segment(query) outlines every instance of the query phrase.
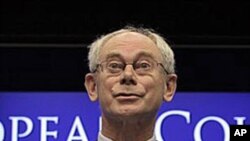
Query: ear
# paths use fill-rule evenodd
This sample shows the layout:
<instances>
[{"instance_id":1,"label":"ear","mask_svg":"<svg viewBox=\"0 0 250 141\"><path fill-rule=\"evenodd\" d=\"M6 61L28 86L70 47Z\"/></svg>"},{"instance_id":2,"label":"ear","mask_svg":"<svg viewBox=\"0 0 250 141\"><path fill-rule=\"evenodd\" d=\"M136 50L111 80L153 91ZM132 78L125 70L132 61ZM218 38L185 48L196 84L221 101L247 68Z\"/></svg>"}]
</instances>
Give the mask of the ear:
<instances>
[{"instance_id":1,"label":"ear","mask_svg":"<svg viewBox=\"0 0 250 141\"><path fill-rule=\"evenodd\" d=\"M177 75L175 74L171 74L167 75L166 87L165 92L163 97L165 101L170 102L172 99L175 93L177 85Z\"/></svg>"},{"instance_id":2,"label":"ear","mask_svg":"<svg viewBox=\"0 0 250 141\"><path fill-rule=\"evenodd\" d=\"M96 86L95 77L93 73L89 73L85 75L85 87L87 91L89 97L91 101L95 101L99 98L98 97Z\"/></svg>"}]
</instances>

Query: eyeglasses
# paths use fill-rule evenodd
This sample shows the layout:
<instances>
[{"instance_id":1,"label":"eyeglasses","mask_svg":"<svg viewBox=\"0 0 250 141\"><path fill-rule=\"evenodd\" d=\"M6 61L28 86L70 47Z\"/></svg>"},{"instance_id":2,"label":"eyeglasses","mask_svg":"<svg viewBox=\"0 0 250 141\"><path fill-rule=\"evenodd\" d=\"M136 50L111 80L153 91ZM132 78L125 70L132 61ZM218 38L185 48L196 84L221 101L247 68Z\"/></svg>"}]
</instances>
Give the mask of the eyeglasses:
<instances>
[{"instance_id":1,"label":"eyeglasses","mask_svg":"<svg viewBox=\"0 0 250 141\"><path fill-rule=\"evenodd\" d=\"M100 67L102 71L108 73L108 74L117 75L121 74L125 69L127 65L132 65L133 68L137 75L143 75L148 74L152 72L159 66L161 66L167 74L169 74L167 70L164 67L162 63L158 63L158 62L152 59L148 60L148 59L146 60L139 60L135 62L131 63L125 63L121 61L114 60L110 61L104 61L98 64L97 65L95 72L97 71L98 67Z\"/></svg>"}]
</instances>

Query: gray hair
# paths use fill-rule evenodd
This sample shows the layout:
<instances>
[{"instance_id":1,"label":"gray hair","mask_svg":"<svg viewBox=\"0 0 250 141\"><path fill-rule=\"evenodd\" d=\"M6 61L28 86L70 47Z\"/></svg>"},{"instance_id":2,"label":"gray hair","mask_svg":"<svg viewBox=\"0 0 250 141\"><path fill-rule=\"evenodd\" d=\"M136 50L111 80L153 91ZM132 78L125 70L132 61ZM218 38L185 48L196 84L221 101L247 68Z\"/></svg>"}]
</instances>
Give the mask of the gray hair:
<instances>
[{"instance_id":1,"label":"gray hair","mask_svg":"<svg viewBox=\"0 0 250 141\"><path fill-rule=\"evenodd\" d=\"M109 33L98 38L91 44L87 47L90 49L88 54L89 66L90 71L93 72L95 71L99 60L99 55L100 49L108 40L117 35L120 34L128 32L136 32L144 35L150 38L156 45L160 50L161 54L163 58L163 65L166 71L171 74L171 73L175 73L175 63L174 54L170 46L169 45L162 36L155 32L151 29L145 28L140 27L138 28L131 26L126 26L126 27L116 31Z\"/></svg>"}]
</instances>

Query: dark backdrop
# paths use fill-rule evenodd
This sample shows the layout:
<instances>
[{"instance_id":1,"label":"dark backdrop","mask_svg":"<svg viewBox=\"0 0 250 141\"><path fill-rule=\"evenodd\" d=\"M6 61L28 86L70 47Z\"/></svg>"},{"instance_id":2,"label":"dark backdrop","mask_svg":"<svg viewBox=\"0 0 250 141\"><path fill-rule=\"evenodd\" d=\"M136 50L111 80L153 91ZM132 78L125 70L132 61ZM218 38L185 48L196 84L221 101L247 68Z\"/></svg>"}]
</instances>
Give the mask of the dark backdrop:
<instances>
[{"instance_id":1,"label":"dark backdrop","mask_svg":"<svg viewBox=\"0 0 250 141\"><path fill-rule=\"evenodd\" d=\"M239 1L229 2L184 0L180 1L146 1L142 3L137 2L121 1L118 3L91 1L86 1L79 3L72 1L46 1L30 0L26 1L14 0L2 0L0 7L0 81L0 90L5 91L80 91L85 90L83 84L84 74L88 71L86 59L87 51L86 46L98 36L104 33L115 30L128 24L136 25L140 25L153 28L169 40L176 54L178 81L178 91L249 91L250 69L249 65L250 45L250 2L246 1L243 2Z\"/></svg>"}]
</instances>

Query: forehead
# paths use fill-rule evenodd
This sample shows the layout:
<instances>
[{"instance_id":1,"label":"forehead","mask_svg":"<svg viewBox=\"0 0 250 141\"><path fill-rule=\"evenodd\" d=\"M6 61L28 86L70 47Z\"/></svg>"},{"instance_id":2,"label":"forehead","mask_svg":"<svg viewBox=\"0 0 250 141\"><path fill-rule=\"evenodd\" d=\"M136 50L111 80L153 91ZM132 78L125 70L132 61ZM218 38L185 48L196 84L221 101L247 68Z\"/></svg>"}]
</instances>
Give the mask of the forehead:
<instances>
[{"instance_id":1,"label":"forehead","mask_svg":"<svg viewBox=\"0 0 250 141\"><path fill-rule=\"evenodd\" d=\"M154 58L156 59L160 59L161 58L160 51L157 47L153 40L146 36L142 34L134 32L125 32L127 33L122 33L111 38L107 41L104 44L100 50L100 59L104 59L111 55L112 54L119 54L120 56L131 57L135 57L139 55L149 55Z\"/></svg>"}]
</instances>

